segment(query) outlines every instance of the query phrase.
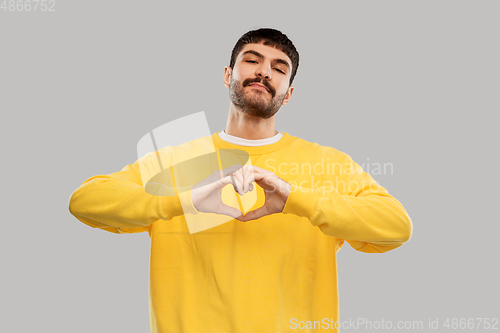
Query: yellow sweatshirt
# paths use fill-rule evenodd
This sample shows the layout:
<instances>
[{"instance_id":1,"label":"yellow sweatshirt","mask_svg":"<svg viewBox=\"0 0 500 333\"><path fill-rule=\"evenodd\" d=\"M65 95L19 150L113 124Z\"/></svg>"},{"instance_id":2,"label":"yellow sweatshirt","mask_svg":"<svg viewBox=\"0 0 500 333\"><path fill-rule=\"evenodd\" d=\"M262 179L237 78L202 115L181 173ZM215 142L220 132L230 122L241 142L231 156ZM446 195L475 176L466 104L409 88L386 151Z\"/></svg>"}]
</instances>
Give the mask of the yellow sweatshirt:
<instances>
[{"instance_id":1,"label":"yellow sweatshirt","mask_svg":"<svg viewBox=\"0 0 500 333\"><path fill-rule=\"evenodd\" d=\"M149 290L151 333L239 333L337 331L339 317L336 254L346 240L355 250L371 253L380 253L395 249L411 238L412 223L403 206L346 154L330 147L321 146L285 133L277 143L256 147L238 146L224 141L216 134L176 147L165 147L140 159L116 173L96 176L87 180L72 194L69 205L70 212L80 221L92 227L115 233L132 233L148 231L151 239L150 275ZM291 185L291 191L282 213L265 216L253 221L243 222L229 218L227 222L200 232L190 234L180 197L185 194L157 196L147 192L143 183L148 162L159 156L166 168L176 162L174 157L178 148L202 149L207 140L214 143L220 163L221 152L230 149L242 150L248 153L251 164L271 171ZM265 192L254 184L258 199L253 209L263 205Z\"/></svg>"}]
</instances>

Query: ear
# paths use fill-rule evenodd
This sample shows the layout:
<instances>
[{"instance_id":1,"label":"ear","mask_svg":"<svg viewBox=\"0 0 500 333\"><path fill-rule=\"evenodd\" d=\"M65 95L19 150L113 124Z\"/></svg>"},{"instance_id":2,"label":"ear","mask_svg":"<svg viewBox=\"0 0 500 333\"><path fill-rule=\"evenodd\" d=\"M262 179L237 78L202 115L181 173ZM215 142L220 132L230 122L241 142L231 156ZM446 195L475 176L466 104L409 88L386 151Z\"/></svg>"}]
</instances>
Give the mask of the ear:
<instances>
[{"instance_id":1,"label":"ear","mask_svg":"<svg viewBox=\"0 0 500 333\"><path fill-rule=\"evenodd\" d=\"M230 79L232 70L231 67L227 66L225 66L224 71L224 85L228 88L230 87L229 82L230 84Z\"/></svg>"},{"instance_id":2,"label":"ear","mask_svg":"<svg viewBox=\"0 0 500 333\"><path fill-rule=\"evenodd\" d=\"M292 86L290 86L284 99L282 105L286 105L289 101L293 93L294 87Z\"/></svg>"}]
</instances>

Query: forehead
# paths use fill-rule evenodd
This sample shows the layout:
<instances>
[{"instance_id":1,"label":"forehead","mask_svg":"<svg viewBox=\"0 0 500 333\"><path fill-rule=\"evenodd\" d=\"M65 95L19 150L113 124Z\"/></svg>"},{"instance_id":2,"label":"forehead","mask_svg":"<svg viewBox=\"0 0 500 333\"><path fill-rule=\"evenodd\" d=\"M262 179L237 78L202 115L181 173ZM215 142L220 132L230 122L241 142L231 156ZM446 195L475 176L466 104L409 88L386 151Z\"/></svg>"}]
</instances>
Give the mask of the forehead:
<instances>
[{"instance_id":1,"label":"forehead","mask_svg":"<svg viewBox=\"0 0 500 333\"><path fill-rule=\"evenodd\" d=\"M244 45L239 53L238 58L242 58L245 51L251 50L255 51L261 54L266 58L273 59L282 59L286 61L291 68L291 59L282 51L273 47L265 45L262 43L250 43Z\"/></svg>"}]
</instances>

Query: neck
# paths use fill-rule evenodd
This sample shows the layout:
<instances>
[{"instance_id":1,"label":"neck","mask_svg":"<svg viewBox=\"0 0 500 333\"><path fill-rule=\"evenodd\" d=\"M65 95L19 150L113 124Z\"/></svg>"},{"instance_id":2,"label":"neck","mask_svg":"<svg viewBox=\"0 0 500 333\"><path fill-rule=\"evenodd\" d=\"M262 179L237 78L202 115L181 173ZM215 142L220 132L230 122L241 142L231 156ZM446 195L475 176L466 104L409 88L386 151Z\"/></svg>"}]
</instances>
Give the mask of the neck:
<instances>
[{"instance_id":1,"label":"neck","mask_svg":"<svg viewBox=\"0 0 500 333\"><path fill-rule=\"evenodd\" d=\"M251 140L256 140L269 138L274 136L278 133L275 129L275 115L267 119L251 116L239 110L231 103L229 110L228 118L225 131L227 134L238 137Z\"/></svg>"}]
</instances>

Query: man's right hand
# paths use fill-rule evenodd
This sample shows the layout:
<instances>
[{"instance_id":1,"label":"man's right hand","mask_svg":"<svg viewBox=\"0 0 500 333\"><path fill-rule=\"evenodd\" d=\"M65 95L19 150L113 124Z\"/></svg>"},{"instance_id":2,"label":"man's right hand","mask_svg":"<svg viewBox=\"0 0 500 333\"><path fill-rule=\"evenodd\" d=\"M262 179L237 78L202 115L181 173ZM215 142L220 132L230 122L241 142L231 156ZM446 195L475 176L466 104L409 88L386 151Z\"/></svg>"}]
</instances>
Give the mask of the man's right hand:
<instances>
[{"instance_id":1,"label":"man's right hand","mask_svg":"<svg viewBox=\"0 0 500 333\"><path fill-rule=\"evenodd\" d=\"M191 196L194 207L200 212L221 214L230 216L243 222L243 215L241 211L233 207L224 204L221 197L222 189L225 186L232 183L236 191L241 195L253 190L253 178L252 169L248 166L234 165L225 169L216 171L202 181L193 186Z\"/></svg>"}]
</instances>

